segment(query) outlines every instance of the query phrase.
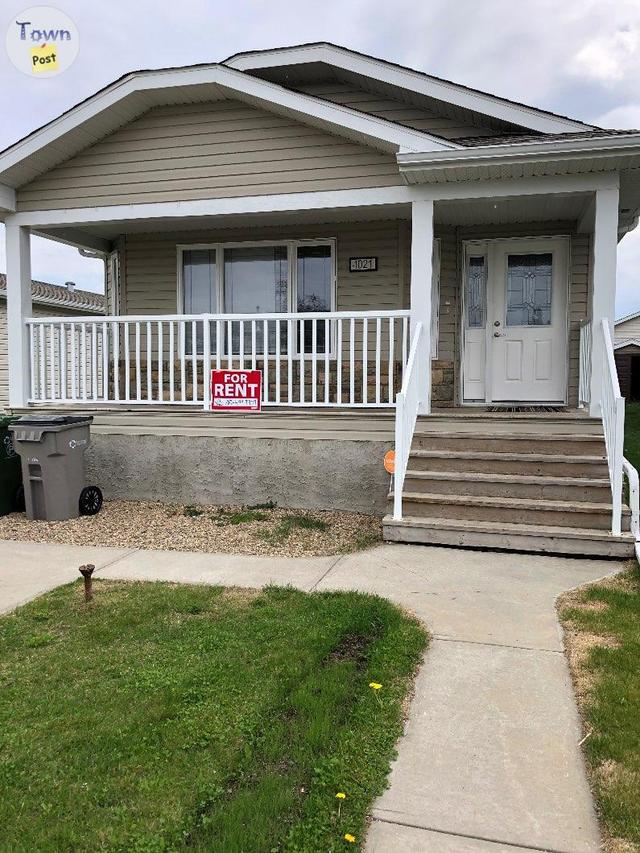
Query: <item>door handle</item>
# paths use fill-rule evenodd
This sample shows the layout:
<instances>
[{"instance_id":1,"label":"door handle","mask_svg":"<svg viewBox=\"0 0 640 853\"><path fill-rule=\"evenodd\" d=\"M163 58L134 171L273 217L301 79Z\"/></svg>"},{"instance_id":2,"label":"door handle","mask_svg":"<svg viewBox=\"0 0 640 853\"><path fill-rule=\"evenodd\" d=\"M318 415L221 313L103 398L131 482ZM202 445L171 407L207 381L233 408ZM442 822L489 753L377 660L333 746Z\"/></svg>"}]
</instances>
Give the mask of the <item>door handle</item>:
<instances>
[{"instance_id":1,"label":"door handle","mask_svg":"<svg viewBox=\"0 0 640 853\"><path fill-rule=\"evenodd\" d=\"M494 331L493 336L497 338L502 336L501 332L497 331Z\"/></svg>"}]
</instances>

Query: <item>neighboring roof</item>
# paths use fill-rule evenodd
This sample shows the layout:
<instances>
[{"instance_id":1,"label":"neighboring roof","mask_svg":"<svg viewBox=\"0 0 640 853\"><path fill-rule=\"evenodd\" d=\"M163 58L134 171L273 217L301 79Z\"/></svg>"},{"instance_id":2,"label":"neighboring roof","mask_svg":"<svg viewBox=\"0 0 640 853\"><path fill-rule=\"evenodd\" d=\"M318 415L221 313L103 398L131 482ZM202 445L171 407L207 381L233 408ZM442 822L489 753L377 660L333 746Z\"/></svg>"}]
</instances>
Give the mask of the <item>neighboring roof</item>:
<instances>
[{"instance_id":1,"label":"neighboring roof","mask_svg":"<svg viewBox=\"0 0 640 853\"><path fill-rule=\"evenodd\" d=\"M556 132L591 129L593 126L581 121L485 92L329 42L314 42L297 45L236 53L224 60L223 64L244 71L253 71L270 67L321 62L378 79L427 96L466 108L482 112L512 123L543 132Z\"/></svg>"},{"instance_id":2,"label":"neighboring roof","mask_svg":"<svg viewBox=\"0 0 640 853\"><path fill-rule=\"evenodd\" d=\"M617 350L629 346L636 346L640 347L640 339L636 338L631 338L627 339L624 339L614 342L613 350Z\"/></svg>"},{"instance_id":3,"label":"neighboring roof","mask_svg":"<svg viewBox=\"0 0 640 853\"><path fill-rule=\"evenodd\" d=\"M614 327L629 320L632 320L640 317L640 310L633 312L615 320Z\"/></svg>"},{"instance_id":4,"label":"neighboring roof","mask_svg":"<svg viewBox=\"0 0 640 853\"><path fill-rule=\"evenodd\" d=\"M49 305L76 311L84 314L88 313L105 314L105 297L100 294L45 282L33 280L31 285L32 297L33 302L43 305ZM6 275L0 272L0 298L6 298Z\"/></svg>"}]
</instances>

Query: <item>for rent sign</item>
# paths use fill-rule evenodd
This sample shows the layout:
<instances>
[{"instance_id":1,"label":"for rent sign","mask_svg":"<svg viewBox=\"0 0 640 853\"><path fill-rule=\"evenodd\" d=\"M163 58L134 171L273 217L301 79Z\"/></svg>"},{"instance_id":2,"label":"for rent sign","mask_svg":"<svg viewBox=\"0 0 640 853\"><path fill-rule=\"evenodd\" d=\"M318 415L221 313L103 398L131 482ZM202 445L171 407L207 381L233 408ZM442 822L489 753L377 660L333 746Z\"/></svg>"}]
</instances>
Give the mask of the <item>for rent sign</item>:
<instances>
[{"instance_id":1,"label":"for rent sign","mask_svg":"<svg viewBox=\"0 0 640 853\"><path fill-rule=\"evenodd\" d=\"M223 370L213 369L211 375L211 410L242 411L260 412L261 408L262 374L261 370Z\"/></svg>"}]
</instances>

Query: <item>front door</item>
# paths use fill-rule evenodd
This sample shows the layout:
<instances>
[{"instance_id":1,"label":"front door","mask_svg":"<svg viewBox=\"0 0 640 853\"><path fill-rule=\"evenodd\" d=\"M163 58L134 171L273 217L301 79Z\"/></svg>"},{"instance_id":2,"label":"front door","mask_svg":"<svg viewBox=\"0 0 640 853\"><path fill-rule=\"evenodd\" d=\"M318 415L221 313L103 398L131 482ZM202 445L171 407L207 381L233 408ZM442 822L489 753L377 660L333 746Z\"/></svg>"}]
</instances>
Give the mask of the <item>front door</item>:
<instances>
[{"instance_id":1,"label":"front door","mask_svg":"<svg viewBox=\"0 0 640 853\"><path fill-rule=\"evenodd\" d=\"M523 240L499 240L467 245L466 261L463 389L465 401L497 403L564 403L566 396L567 355L567 292L568 288L567 241L561 237Z\"/></svg>"}]
</instances>

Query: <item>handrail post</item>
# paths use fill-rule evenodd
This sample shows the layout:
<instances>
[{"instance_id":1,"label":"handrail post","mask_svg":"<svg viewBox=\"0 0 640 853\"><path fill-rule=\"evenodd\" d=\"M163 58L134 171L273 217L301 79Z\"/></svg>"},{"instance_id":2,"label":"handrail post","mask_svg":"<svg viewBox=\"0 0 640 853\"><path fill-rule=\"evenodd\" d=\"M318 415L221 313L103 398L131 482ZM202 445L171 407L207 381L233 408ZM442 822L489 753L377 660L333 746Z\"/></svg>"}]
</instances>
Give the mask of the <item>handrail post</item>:
<instances>
[{"instance_id":1,"label":"handrail post","mask_svg":"<svg viewBox=\"0 0 640 853\"><path fill-rule=\"evenodd\" d=\"M404 486L404 447L405 395L401 390L396 397L395 432L395 466L393 478L394 498L393 519L397 521L402 520L402 494Z\"/></svg>"}]
</instances>

